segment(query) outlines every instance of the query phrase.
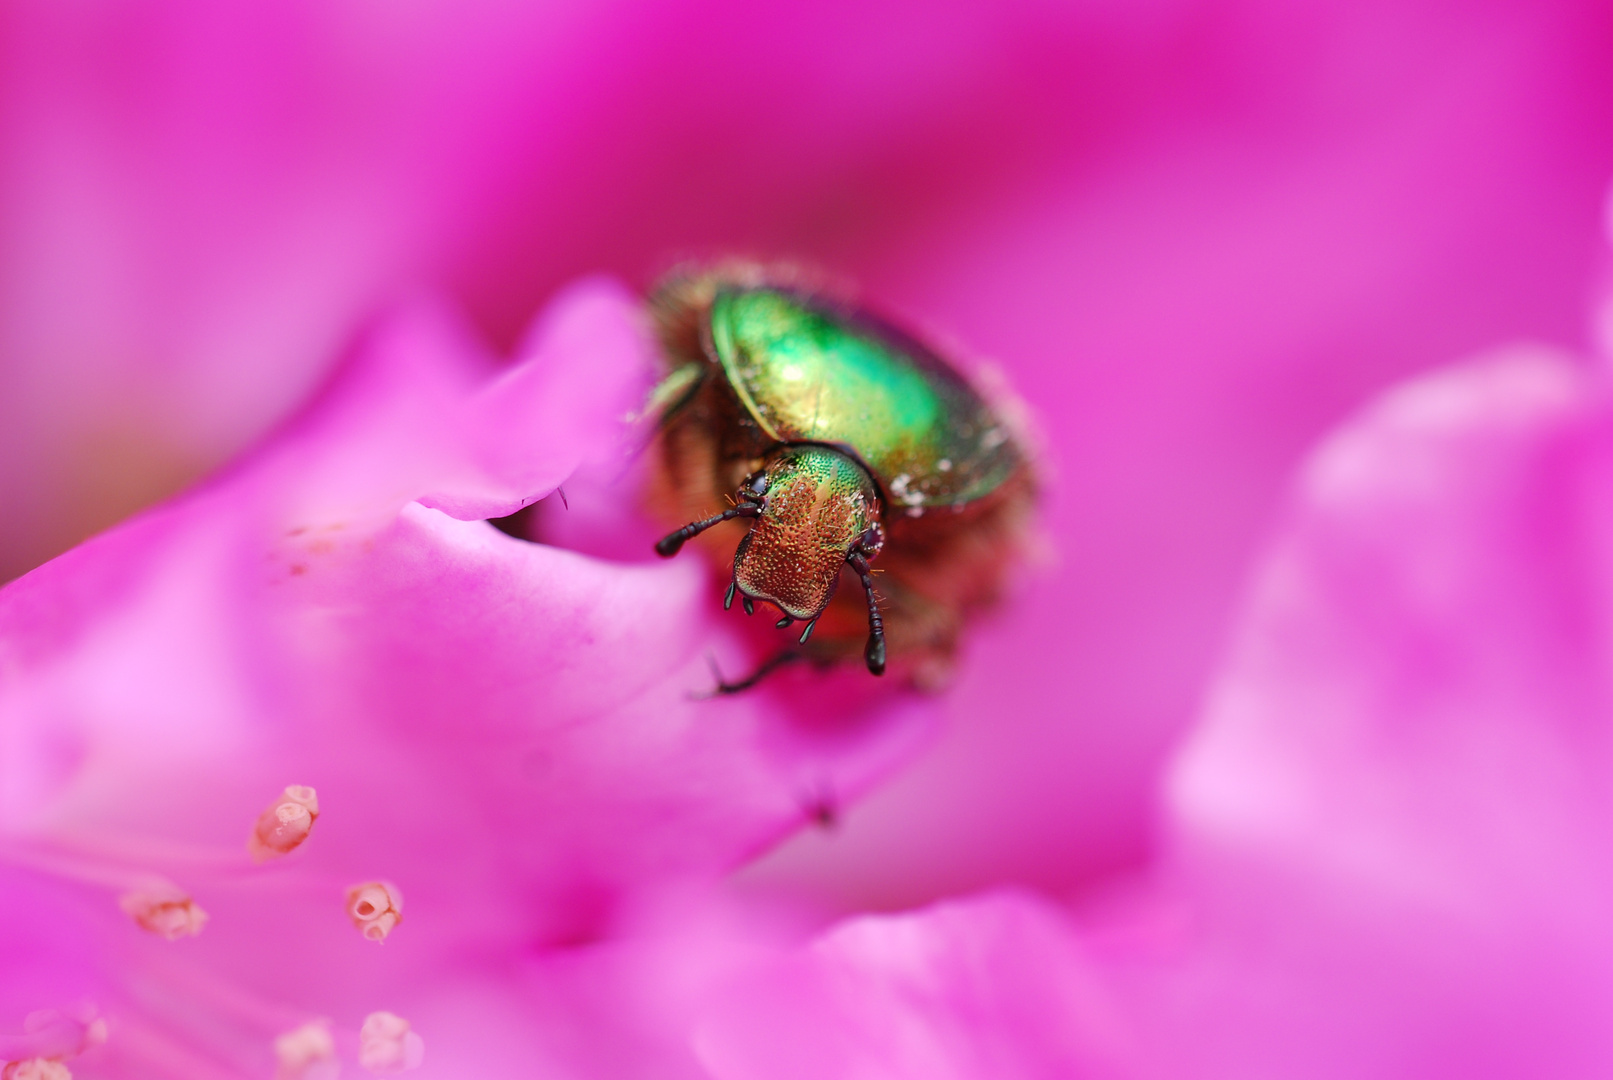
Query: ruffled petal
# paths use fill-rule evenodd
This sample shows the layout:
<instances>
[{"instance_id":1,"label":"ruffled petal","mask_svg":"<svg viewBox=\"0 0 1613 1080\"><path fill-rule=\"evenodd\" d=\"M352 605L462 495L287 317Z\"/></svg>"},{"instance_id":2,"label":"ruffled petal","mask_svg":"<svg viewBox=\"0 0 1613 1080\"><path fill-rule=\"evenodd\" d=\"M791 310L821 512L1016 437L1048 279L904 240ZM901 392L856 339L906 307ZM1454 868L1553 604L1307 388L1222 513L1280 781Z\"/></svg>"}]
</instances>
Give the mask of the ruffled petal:
<instances>
[{"instance_id":1,"label":"ruffled petal","mask_svg":"<svg viewBox=\"0 0 1613 1080\"><path fill-rule=\"evenodd\" d=\"M1613 1040L1604 1021L1613 998L1613 710L1613 417L1602 374L1544 350L1520 350L1427 377L1395 391L1328 442L1309 463L1297 501L1259 575L1232 654L1170 782L1177 876L1201 909L1206 945L1142 997L1179 1074L1217 1076L1594 1076L1613 1068Z\"/></svg>"},{"instance_id":2,"label":"ruffled petal","mask_svg":"<svg viewBox=\"0 0 1613 1080\"><path fill-rule=\"evenodd\" d=\"M226 987L249 988L264 1055L275 1037L327 1015L352 1028L376 1009L398 1012L430 1043L432 1018L391 1002L407 984L426 995L441 979L482 979L479 957L607 936L626 897L724 869L814 819L820 789L850 796L915 748L931 707L894 687L798 677L782 710L774 693L710 699L710 656L737 670L749 655L697 559L620 564L514 538L477 517L511 511L544 496L580 462L618 454L634 433L624 421L653 375L636 305L617 285L576 285L546 315L518 363L502 372L440 308L415 307L376 327L314 406L259 451L203 488L101 536L0 590L0 857L78 884L123 933L114 995L149 982L194 1010L152 1035L150 1062L188 1051L215 1006L239 1014ZM209 917L189 954L117 911L152 876ZM354 883L384 879L409 898L408 917L379 948L352 929L345 896ZM290 823L261 823L285 797L318 810Z\"/></svg>"},{"instance_id":3,"label":"ruffled petal","mask_svg":"<svg viewBox=\"0 0 1613 1080\"><path fill-rule=\"evenodd\" d=\"M1054 1077L1114 1077L1129 1075L1132 1048L1123 1022L1067 922L1052 906L1024 895L1004 894L944 904L909 915L860 917L839 925L805 948L753 969L720 994L694 1038L699 1056L717 1080L805 1080L829 1076L860 1080L1011 1080Z\"/></svg>"}]
</instances>

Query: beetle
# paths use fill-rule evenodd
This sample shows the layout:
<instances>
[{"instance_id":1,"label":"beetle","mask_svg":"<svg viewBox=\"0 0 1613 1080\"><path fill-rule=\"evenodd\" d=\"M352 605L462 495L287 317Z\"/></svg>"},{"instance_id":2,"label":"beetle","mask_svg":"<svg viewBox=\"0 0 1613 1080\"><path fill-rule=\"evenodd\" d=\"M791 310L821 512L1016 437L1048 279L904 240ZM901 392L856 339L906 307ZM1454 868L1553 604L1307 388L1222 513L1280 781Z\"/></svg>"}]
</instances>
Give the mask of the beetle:
<instances>
[{"instance_id":1,"label":"beetle","mask_svg":"<svg viewBox=\"0 0 1613 1080\"><path fill-rule=\"evenodd\" d=\"M918 685L939 686L950 672L961 626L970 614L998 599L1008 570L1026 545L1037 489L1017 402L1002 392L989 400L935 349L857 304L846 293L792 270L746 263L674 269L651 294L649 305L666 369L649 405L659 417L650 507L665 523L685 522L654 545L659 556L671 557L693 538L732 570L723 607L739 599L748 615L761 602L779 609L778 628L805 623L796 643L739 683L718 682L721 692L743 690L779 664L798 657L830 662L857 654L875 676L896 664ZM861 589L839 590L843 577Z\"/></svg>"}]
</instances>

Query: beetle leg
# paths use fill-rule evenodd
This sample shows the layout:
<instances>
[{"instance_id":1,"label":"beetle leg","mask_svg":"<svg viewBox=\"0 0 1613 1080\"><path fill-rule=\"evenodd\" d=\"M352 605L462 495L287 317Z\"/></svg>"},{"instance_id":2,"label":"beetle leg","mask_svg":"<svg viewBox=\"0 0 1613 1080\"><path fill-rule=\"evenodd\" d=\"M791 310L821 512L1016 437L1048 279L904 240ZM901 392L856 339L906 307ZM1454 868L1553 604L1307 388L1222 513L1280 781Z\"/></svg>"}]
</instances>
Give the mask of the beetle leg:
<instances>
[{"instance_id":1,"label":"beetle leg","mask_svg":"<svg viewBox=\"0 0 1613 1080\"><path fill-rule=\"evenodd\" d=\"M868 563L860 551L849 556L847 562L859 576L867 597L869 612L870 635L864 653L865 661L870 672L875 675L883 675L886 664L886 645L882 618L879 611Z\"/></svg>"},{"instance_id":2,"label":"beetle leg","mask_svg":"<svg viewBox=\"0 0 1613 1080\"><path fill-rule=\"evenodd\" d=\"M704 520L687 525L666 536L655 544L655 552L662 557L669 557L675 555L687 540L722 522L738 517L758 517L761 512L761 505L746 502Z\"/></svg>"},{"instance_id":3,"label":"beetle leg","mask_svg":"<svg viewBox=\"0 0 1613 1080\"><path fill-rule=\"evenodd\" d=\"M796 661L806 659L802 653L791 651L784 651L765 661L747 677L732 683L725 681L714 660L708 658L716 684L713 695L729 695L739 693L754 686L780 667Z\"/></svg>"}]
</instances>

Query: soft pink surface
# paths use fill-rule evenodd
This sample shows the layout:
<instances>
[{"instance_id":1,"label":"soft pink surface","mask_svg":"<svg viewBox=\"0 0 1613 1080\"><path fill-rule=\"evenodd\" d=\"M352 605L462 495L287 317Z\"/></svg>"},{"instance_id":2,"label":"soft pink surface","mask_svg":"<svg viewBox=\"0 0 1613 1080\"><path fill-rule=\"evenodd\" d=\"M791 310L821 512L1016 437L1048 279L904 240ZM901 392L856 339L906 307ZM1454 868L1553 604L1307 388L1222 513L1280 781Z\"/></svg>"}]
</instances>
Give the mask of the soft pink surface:
<instances>
[{"instance_id":1,"label":"soft pink surface","mask_svg":"<svg viewBox=\"0 0 1613 1080\"><path fill-rule=\"evenodd\" d=\"M1613 1005L1613 787L1613 652L1608 651L1613 617L1613 408L1604 371L1541 350L1512 350L1400 387L1319 449L1304 472L1297 502L1257 577L1229 663L1214 683L1203 719L1176 762L1169 786L1177 871L1199 900L1214 949L1195 959L1150 1006L1163 1003L1215 1039L1207 1048L1170 1043L1177 1070L1195 1060L1213 1076L1596 1076L1613 1067L1613 1041L1601 1019Z\"/></svg>"},{"instance_id":2,"label":"soft pink surface","mask_svg":"<svg viewBox=\"0 0 1613 1080\"><path fill-rule=\"evenodd\" d=\"M902 915L852 919L783 958L753 967L713 1002L695 1043L722 1080L821 1075L860 1077L1497 1078L1605 1076L1613 1064L1613 846L1613 404L1605 371L1545 350L1517 348L1396 387L1315 452L1246 600L1234 646L1169 777L1166 856L1148 876L1063 914L1012 896L988 896Z\"/></svg>"},{"instance_id":3,"label":"soft pink surface","mask_svg":"<svg viewBox=\"0 0 1613 1080\"><path fill-rule=\"evenodd\" d=\"M699 1057L717 1080L807 1080L827 1076L858 1080L894 1078L1033 1080L1050 1077L1112 1077L1124 1075L1133 1052L1120 1015L1060 913L1025 896L1007 895L944 904L916 916L866 916L840 925L805 948L771 962L757 964L717 992L693 1038Z\"/></svg>"}]
</instances>

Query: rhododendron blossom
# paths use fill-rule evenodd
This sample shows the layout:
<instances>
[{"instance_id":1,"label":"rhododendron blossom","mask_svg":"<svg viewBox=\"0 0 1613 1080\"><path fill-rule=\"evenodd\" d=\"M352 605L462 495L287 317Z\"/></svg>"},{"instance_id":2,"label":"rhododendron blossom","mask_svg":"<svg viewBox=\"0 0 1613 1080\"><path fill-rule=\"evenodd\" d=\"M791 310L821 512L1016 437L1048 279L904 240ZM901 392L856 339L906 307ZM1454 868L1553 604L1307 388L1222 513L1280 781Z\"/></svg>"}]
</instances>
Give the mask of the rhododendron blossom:
<instances>
[{"instance_id":1,"label":"rhododendron blossom","mask_svg":"<svg viewBox=\"0 0 1613 1080\"><path fill-rule=\"evenodd\" d=\"M350 2L245 6L186 0L117 7L17 0L0 29L0 580L0 744L0 1072L5 1080L320 1080L367 1075L643 1080L1605 1076L1613 1067L1613 871L1608 852L1609 396L1605 363L1580 357L1596 220L1613 163L1613 20L1578 0L1003 4ZM685 256L800 260L860 284L870 305L1003 377L1038 415L1048 553L1005 608L970 629L951 688L928 698L862 673L790 669L737 698L710 692L758 661L767 629L731 611L701 560L656 561L640 507L645 394L656 374L640 298L657 273Z\"/></svg>"}]
</instances>

